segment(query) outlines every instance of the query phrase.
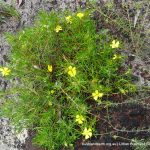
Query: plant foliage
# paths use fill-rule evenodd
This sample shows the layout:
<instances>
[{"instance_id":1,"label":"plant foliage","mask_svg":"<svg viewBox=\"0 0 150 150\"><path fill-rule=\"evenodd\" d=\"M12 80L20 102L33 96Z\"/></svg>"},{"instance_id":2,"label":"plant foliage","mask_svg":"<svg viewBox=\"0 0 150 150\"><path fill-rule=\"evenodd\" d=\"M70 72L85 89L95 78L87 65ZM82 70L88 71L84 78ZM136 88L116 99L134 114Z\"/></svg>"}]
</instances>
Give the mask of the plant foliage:
<instances>
[{"instance_id":1,"label":"plant foliage","mask_svg":"<svg viewBox=\"0 0 150 150\"><path fill-rule=\"evenodd\" d=\"M106 101L107 97L115 93L120 93L125 94L134 91L136 88L132 85L129 73L120 73L119 70L124 62L124 58L116 51L121 48L124 44L117 39L114 39L104 28L97 33L96 22L92 18L93 11L89 10L85 10L84 12L73 13L67 12L58 14L54 12L49 13L45 12L41 12L36 21L34 27L27 28L14 35L8 35L8 40L12 47L12 53L10 57L11 62L8 67L11 69L10 78L16 78L18 82L13 82L12 88L4 92L14 95L13 96L7 97L3 105L2 110L5 116L10 117L15 126L19 128L30 128L36 132L36 135L34 141L38 144L50 150L54 149L55 150L63 146L71 146L82 134L87 139L94 135L94 127L96 119L91 112L92 108L91 103L96 101L97 107ZM114 46L112 46L113 42L114 40Z\"/></svg>"}]
</instances>

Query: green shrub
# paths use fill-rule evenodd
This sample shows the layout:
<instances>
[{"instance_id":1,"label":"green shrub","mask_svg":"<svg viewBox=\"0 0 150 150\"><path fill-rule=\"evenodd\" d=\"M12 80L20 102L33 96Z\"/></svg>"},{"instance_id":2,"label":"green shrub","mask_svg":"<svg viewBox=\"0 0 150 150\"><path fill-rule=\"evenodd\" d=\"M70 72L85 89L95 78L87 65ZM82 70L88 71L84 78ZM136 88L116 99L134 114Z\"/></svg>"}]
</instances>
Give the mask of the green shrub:
<instances>
[{"instance_id":1,"label":"green shrub","mask_svg":"<svg viewBox=\"0 0 150 150\"><path fill-rule=\"evenodd\" d=\"M129 92L133 92L135 88L130 82L130 76L127 72L121 73L119 72L119 68L123 65L124 59L116 50L124 45L118 40L114 40L112 36L104 29L97 32L96 23L92 18L92 10L87 10L83 12L73 13L66 12L58 14L54 12L49 13L41 12L34 26L21 31L15 35L8 35L8 39L12 47L12 53L10 58L11 62L9 66L0 70L4 76L10 74L10 78L16 78L18 82L13 82L12 88L4 92L12 96L7 97L2 107L3 115L11 118L13 124L19 129L26 128L30 128L36 132L36 135L34 141L39 145L49 149L49 150L58 149L63 146L70 146L82 135L87 139L94 135L95 130L94 129L96 118L92 115L91 110L97 108L92 108L91 102L97 102L97 107L102 104L108 103L108 97L115 93L120 93L125 94Z\"/></svg>"},{"instance_id":2,"label":"green shrub","mask_svg":"<svg viewBox=\"0 0 150 150\"><path fill-rule=\"evenodd\" d=\"M1 1L0 2L0 24L4 23L6 18L13 17L14 17L15 20L15 18L18 19L20 18L20 15L15 8L6 4Z\"/></svg>"}]
</instances>

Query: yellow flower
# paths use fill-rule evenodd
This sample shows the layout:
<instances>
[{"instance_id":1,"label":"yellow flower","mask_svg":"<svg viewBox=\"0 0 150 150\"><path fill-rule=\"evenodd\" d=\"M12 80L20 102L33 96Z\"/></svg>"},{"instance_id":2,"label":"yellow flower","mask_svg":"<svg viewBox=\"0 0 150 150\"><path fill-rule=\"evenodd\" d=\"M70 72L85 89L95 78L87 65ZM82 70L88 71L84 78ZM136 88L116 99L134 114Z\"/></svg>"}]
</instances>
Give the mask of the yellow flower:
<instances>
[{"instance_id":1,"label":"yellow flower","mask_svg":"<svg viewBox=\"0 0 150 150\"><path fill-rule=\"evenodd\" d=\"M52 72L53 70L53 69L52 65L48 65L48 72Z\"/></svg>"},{"instance_id":2,"label":"yellow flower","mask_svg":"<svg viewBox=\"0 0 150 150\"><path fill-rule=\"evenodd\" d=\"M84 14L82 13L77 13L77 17L81 18L80 19L84 17Z\"/></svg>"},{"instance_id":3,"label":"yellow flower","mask_svg":"<svg viewBox=\"0 0 150 150\"><path fill-rule=\"evenodd\" d=\"M0 69L0 70L2 74L2 76L6 76L10 74L11 70L9 68L5 67L1 68Z\"/></svg>"},{"instance_id":4,"label":"yellow flower","mask_svg":"<svg viewBox=\"0 0 150 150\"><path fill-rule=\"evenodd\" d=\"M91 137L92 137L92 132L91 128L87 129L85 126L83 133L81 134L86 137L84 138L87 139Z\"/></svg>"},{"instance_id":5,"label":"yellow flower","mask_svg":"<svg viewBox=\"0 0 150 150\"><path fill-rule=\"evenodd\" d=\"M52 106L52 102L50 100L48 103L49 106Z\"/></svg>"},{"instance_id":6,"label":"yellow flower","mask_svg":"<svg viewBox=\"0 0 150 150\"><path fill-rule=\"evenodd\" d=\"M114 39L110 45L112 48L118 48L119 46L119 41L116 41Z\"/></svg>"},{"instance_id":7,"label":"yellow flower","mask_svg":"<svg viewBox=\"0 0 150 150\"><path fill-rule=\"evenodd\" d=\"M53 93L56 91L52 90L50 92L51 94L55 94Z\"/></svg>"},{"instance_id":8,"label":"yellow flower","mask_svg":"<svg viewBox=\"0 0 150 150\"><path fill-rule=\"evenodd\" d=\"M69 66L68 69L68 74L72 77L74 77L76 74L76 67Z\"/></svg>"},{"instance_id":9,"label":"yellow flower","mask_svg":"<svg viewBox=\"0 0 150 150\"><path fill-rule=\"evenodd\" d=\"M99 93L98 89L97 91L96 89L94 93L92 93L92 95L95 101L96 99L97 101L97 99L102 97L103 95L103 93Z\"/></svg>"},{"instance_id":10,"label":"yellow flower","mask_svg":"<svg viewBox=\"0 0 150 150\"><path fill-rule=\"evenodd\" d=\"M55 30L57 33L62 30L62 27L59 25L57 25L55 29Z\"/></svg>"},{"instance_id":11,"label":"yellow flower","mask_svg":"<svg viewBox=\"0 0 150 150\"><path fill-rule=\"evenodd\" d=\"M129 92L128 91L123 89L120 89L120 92L125 95L127 95L125 94Z\"/></svg>"},{"instance_id":12,"label":"yellow flower","mask_svg":"<svg viewBox=\"0 0 150 150\"><path fill-rule=\"evenodd\" d=\"M121 56L119 55L114 54L114 56L115 57L111 58L115 60L116 59L121 59Z\"/></svg>"},{"instance_id":13,"label":"yellow flower","mask_svg":"<svg viewBox=\"0 0 150 150\"><path fill-rule=\"evenodd\" d=\"M72 23L72 19L70 15L66 17L67 24L68 23L72 24L70 23Z\"/></svg>"},{"instance_id":14,"label":"yellow flower","mask_svg":"<svg viewBox=\"0 0 150 150\"><path fill-rule=\"evenodd\" d=\"M76 121L78 124L82 124L85 120L85 118L81 115L76 115Z\"/></svg>"}]
</instances>

